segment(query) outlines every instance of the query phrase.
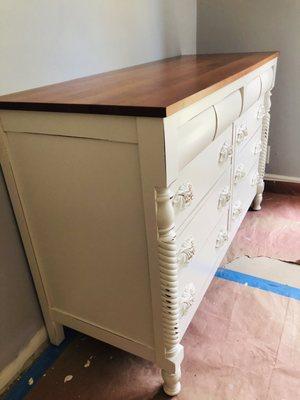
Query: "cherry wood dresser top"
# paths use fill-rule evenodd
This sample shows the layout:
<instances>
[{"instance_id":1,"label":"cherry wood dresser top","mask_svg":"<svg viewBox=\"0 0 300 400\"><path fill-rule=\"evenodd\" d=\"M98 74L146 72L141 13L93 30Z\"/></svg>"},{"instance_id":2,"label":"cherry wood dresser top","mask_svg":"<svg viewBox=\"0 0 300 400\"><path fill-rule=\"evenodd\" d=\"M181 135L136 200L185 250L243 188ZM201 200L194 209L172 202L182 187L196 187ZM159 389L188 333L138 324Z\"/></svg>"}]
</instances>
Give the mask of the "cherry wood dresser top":
<instances>
[{"instance_id":1,"label":"cherry wood dresser top","mask_svg":"<svg viewBox=\"0 0 300 400\"><path fill-rule=\"evenodd\" d=\"M258 52L254 53L217 54L205 55L190 55L171 58L131 67L72 80L7 95L0 97L0 109L61 112L100 114L140 116L153 117L166 117L203 98L230 83L238 79L278 56L278 52Z\"/></svg>"}]
</instances>

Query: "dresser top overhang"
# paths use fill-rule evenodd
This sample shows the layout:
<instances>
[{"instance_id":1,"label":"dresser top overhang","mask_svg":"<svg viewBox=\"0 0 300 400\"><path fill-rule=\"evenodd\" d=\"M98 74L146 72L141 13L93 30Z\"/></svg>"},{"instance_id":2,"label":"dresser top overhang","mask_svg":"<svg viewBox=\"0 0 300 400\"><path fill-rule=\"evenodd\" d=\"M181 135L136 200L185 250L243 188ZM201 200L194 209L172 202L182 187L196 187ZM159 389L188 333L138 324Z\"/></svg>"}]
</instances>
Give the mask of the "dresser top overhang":
<instances>
[{"instance_id":1,"label":"dresser top overhang","mask_svg":"<svg viewBox=\"0 0 300 400\"><path fill-rule=\"evenodd\" d=\"M210 94L244 76L257 68L278 57L278 52L257 52L253 53L214 54L204 55L188 55L165 59L118 70L85 77L7 95L0 97L0 109L13 110L40 111L137 116L165 118L200 100Z\"/></svg>"}]
</instances>

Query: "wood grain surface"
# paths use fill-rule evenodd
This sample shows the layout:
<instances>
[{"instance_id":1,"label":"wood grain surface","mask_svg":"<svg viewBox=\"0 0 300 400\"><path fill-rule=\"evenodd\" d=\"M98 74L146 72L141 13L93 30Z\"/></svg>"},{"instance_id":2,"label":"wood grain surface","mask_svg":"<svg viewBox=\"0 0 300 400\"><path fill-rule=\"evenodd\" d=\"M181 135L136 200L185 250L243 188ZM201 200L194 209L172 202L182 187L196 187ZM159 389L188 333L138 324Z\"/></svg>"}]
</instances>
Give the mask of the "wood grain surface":
<instances>
[{"instance_id":1,"label":"wood grain surface","mask_svg":"<svg viewBox=\"0 0 300 400\"><path fill-rule=\"evenodd\" d=\"M0 97L0 109L63 112L159 117L168 116L197 101L243 76L278 56L278 52L196 55L180 56L122 69L81 78L65 82L7 95Z\"/></svg>"}]
</instances>

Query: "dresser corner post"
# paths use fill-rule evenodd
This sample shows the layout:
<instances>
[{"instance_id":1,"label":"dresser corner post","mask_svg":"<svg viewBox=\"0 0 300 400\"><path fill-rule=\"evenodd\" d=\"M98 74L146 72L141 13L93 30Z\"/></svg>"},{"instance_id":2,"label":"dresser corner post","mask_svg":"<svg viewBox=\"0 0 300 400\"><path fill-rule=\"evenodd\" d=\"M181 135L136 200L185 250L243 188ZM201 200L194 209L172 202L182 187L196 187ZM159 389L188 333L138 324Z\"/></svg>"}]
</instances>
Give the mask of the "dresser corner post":
<instances>
[{"instance_id":1,"label":"dresser corner post","mask_svg":"<svg viewBox=\"0 0 300 400\"><path fill-rule=\"evenodd\" d=\"M165 358L167 362L168 368L164 367L162 370L162 375L164 382L163 388L166 394L173 396L179 394L181 387L180 381L181 375L181 370L180 365L183 358L183 348L180 344L179 323L179 318L180 314L179 307L178 282L178 265L177 256L176 235L174 221L174 210L169 189L165 188L156 188L157 219L158 241L158 256L160 279L161 305L161 317L163 329L163 339Z\"/></svg>"},{"instance_id":2,"label":"dresser corner post","mask_svg":"<svg viewBox=\"0 0 300 400\"><path fill-rule=\"evenodd\" d=\"M261 205L263 198L263 194L265 186L264 180L265 172L265 168L267 159L268 145L268 141L270 125L270 120L271 98L271 90L268 90L264 96L264 109L265 111L262 123L262 148L259 161L258 171L258 175L257 192L252 204L252 209L256 211L261 210Z\"/></svg>"}]
</instances>

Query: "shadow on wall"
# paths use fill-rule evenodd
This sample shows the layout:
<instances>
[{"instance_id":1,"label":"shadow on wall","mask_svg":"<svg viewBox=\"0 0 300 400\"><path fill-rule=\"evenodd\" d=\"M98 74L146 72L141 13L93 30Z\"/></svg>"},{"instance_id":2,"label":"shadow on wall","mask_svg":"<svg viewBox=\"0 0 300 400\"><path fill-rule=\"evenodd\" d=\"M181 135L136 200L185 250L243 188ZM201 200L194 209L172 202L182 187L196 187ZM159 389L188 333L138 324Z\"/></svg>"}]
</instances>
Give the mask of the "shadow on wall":
<instances>
[{"instance_id":1,"label":"shadow on wall","mask_svg":"<svg viewBox=\"0 0 300 400\"><path fill-rule=\"evenodd\" d=\"M300 82L299 78L300 62L300 1L290 0L283 1L279 0L269 0L265 1L257 0L246 1L236 0L198 0L197 35L197 53L237 52L279 50L280 54L276 85L272 98L271 136L270 135L271 153L270 163L266 172L300 178L300 166L298 153L300 146L300 137L299 133L300 118L298 110L300 109Z\"/></svg>"},{"instance_id":2,"label":"shadow on wall","mask_svg":"<svg viewBox=\"0 0 300 400\"><path fill-rule=\"evenodd\" d=\"M0 169L0 277L0 302L1 306L0 313L0 371L16 358L19 353L23 348L41 327L43 322L24 251L8 195L1 168Z\"/></svg>"}]
</instances>

